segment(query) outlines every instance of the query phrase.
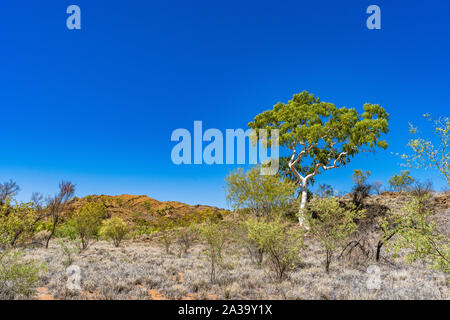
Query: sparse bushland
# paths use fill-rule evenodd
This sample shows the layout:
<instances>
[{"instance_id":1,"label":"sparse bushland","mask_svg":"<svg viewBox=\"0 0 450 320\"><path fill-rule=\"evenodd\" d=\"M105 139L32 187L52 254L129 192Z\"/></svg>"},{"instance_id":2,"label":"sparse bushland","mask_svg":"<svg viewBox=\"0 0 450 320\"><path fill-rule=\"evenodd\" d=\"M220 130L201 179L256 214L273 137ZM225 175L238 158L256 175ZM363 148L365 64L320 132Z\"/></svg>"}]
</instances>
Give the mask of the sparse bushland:
<instances>
[{"instance_id":1,"label":"sparse bushland","mask_svg":"<svg viewBox=\"0 0 450 320\"><path fill-rule=\"evenodd\" d=\"M248 239L254 243L259 249L266 253L266 259L265 263L270 270L274 273L276 279L282 281L290 271L295 269L300 262L300 250L303 246L302 235L297 228L293 229L290 223L280 217L274 220L252 218L248 218L245 222L246 229L248 232Z\"/></svg>"},{"instance_id":2,"label":"sparse bushland","mask_svg":"<svg viewBox=\"0 0 450 320\"><path fill-rule=\"evenodd\" d=\"M89 202L84 206L75 214L73 218L73 222L81 241L81 249L84 250L88 247L91 240L98 236L98 233L101 226L102 220L106 216L106 211L104 205L100 203Z\"/></svg>"},{"instance_id":3,"label":"sparse bushland","mask_svg":"<svg viewBox=\"0 0 450 320\"><path fill-rule=\"evenodd\" d=\"M66 288L67 278L59 249L53 241L48 250L38 247L27 252L24 258L48 262L48 270L38 283L38 287L46 287L51 295L56 299L90 300L95 299L133 300L164 299L253 299L257 300L286 299L328 299L332 300L355 299L423 300L428 299L448 300L447 275L440 271L428 268L419 260L411 264L406 264L400 259L393 259L388 253L378 264L382 281L380 290L367 289L366 282L368 278L367 268L373 261L357 266L349 265L345 259L336 259L329 273L324 272L322 250L318 242L306 236L305 242L307 246L301 251L302 265L291 271L288 278L280 282L274 281L269 273L263 268L258 268L242 248L230 241L226 247L225 262L233 267L222 269L214 283L209 282L210 273L208 257L204 255L205 243L199 241L192 246L188 256L168 255L154 241L130 241L118 248L103 240L91 244L83 254L75 256L74 263L82 269L82 290L70 293ZM232 252L241 253L232 256Z\"/></svg>"},{"instance_id":4,"label":"sparse bushland","mask_svg":"<svg viewBox=\"0 0 450 320\"><path fill-rule=\"evenodd\" d=\"M311 235L320 243L326 254L325 263L324 263L326 271L328 274L333 257L337 250L345 245L349 237L357 230L358 226L356 222L364 216L364 210L358 210L354 205L341 203L337 198L319 198L315 197L309 204L307 208L307 217L310 228Z\"/></svg>"},{"instance_id":5,"label":"sparse bushland","mask_svg":"<svg viewBox=\"0 0 450 320\"><path fill-rule=\"evenodd\" d=\"M129 228L125 221L118 217L113 217L102 222L102 226L100 229L100 235L112 241L115 247L119 247L121 242L125 239L129 232Z\"/></svg>"},{"instance_id":6,"label":"sparse bushland","mask_svg":"<svg viewBox=\"0 0 450 320\"><path fill-rule=\"evenodd\" d=\"M401 192L408 192L413 184L414 182L414 178L410 176L410 171L406 170L402 171L401 171L400 175L396 174L395 174L390 178L389 183L390 189L394 191Z\"/></svg>"}]
</instances>

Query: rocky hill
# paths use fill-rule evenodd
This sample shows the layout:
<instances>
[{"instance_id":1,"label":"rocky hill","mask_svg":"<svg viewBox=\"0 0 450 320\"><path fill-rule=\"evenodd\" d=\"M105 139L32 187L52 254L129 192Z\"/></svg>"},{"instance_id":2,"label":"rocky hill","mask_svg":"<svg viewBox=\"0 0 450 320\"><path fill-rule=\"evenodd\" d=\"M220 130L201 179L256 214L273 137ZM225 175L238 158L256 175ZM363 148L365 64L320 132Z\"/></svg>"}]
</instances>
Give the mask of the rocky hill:
<instances>
[{"instance_id":1,"label":"rocky hill","mask_svg":"<svg viewBox=\"0 0 450 320\"><path fill-rule=\"evenodd\" d=\"M211 206L203 205L194 205L194 206L179 202L173 201L159 201L144 195L125 195L112 196L106 195L92 195L81 198L74 198L68 205L67 213L76 212L81 207L89 202L103 203L107 210L108 216L118 216L127 221L131 221L137 218L142 218L148 221L161 216L180 217L188 215L200 215L206 212L222 211L223 209Z\"/></svg>"}]
</instances>

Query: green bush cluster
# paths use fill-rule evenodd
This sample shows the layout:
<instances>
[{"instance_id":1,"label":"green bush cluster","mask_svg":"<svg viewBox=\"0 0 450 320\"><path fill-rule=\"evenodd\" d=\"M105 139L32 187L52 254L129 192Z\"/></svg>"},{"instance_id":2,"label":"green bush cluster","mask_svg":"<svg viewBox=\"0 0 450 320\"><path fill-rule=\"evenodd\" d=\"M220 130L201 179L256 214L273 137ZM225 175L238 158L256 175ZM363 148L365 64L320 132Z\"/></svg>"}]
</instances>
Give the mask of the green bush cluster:
<instances>
[{"instance_id":1,"label":"green bush cluster","mask_svg":"<svg viewBox=\"0 0 450 320\"><path fill-rule=\"evenodd\" d=\"M112 241L115 247L119 247L121 242L125 239L129 232L129 227L123 219L116 217L114 217L109 219L102 222L102 226L100 230L100 235L107 239Z\"/></svg>"}]
</instances>

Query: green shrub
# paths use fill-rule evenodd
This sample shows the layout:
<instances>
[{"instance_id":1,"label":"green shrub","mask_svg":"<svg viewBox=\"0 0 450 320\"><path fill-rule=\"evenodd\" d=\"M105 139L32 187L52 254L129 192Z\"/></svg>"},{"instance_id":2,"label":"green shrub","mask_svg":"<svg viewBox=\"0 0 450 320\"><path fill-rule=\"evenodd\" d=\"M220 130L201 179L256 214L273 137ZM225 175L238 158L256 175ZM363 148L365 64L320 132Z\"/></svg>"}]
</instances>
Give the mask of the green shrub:
<instances>
[{"instance_id":1,"label":"green shrub","mask_svg":"<svg viewBox=\"0 0 450 320\"><path fill-rule=\"evenodd\" d=\"M116 217L111 218L111 219L103 221L103 225L100 230L100 234L104 237L110 240L114 243L115 247L119 247L122 240L128 235L129 229L127 225L123 219Z\"/></svg>"},{"instance_id":2,"label":"green shrub","mask_svg":"<svg viewBox=\"0 0 450 320\"><path fill-rule=\"evenodd\" d=\"M398 191L396 192L401 192L408 191L413 183L414 183L414 178L412 178L409 174L411 173L407 170L403 170L400 174L401 175L395 174L390 178L389 183L391 190Z\"/></svg>"},{"instance_id":3,"label":"green shrub","mask_svg":"<svg viewBox=\"0 0 450 320\"><path fill-rule=\"evenodd\" d=\"M326 253L325 268L326 272L329 272L329 268L334 254L336 250L345 244L350 235L354 233L357 229L357 225L356 221L364 216L364 210L359 210L352 204L348 207L340 203L338 199L334 198L320 198L314 197L307 207L307 218L311 229L310 231L312 236L317 239Z\"/></svg>"},{"instance_id":4,"label":"green shrub","mask_svg":"<svg viewBox=\"0 0 450 320\"><path fill-rule=\"evenodd\" d=\"M0 300L10 300L31 297L38 282L40 276L40 272L45 269L44 265L37 266L34 261L28 260L21 260L22 254L20 251L14 250L7 250L0 253Z\"/></svg>"},{"instance_id":5,"label":"green shrub","mask_svg":"<svg viewBox=\"0 0 450 320\"><path fill-rule=\"evenodd\" d=\"M411 138L407 146L411 149L412 153L408 155L403 153L402 158L406 160L404 166L412 168L422 168L426 169L430 168L438 170L445 178L449 187L450 185L450 166L449 162L450 128L450 117L440 117L434 120L429 113L423 116L429 121L433 122L433 124L435 139L430 140L429 137L425 138L419 137ZM417 134L418 130L419 129L410 124L410 133L413 135Z\"/></svg>"},{"instance_id":6,"label":"green shrub","mask_svg":"<svg viewBox=\"0 0 450 320\"><path fill-rule=\"evenodd\" d=\"M6 244L13 246L19 243L25 243L31 239L36 231L38 224L42 217L42 215L33 207L33 203L19 203L11 204L11 199L7 198L0 207L0 236Z\"/></svg>"},{"instance_id":7,"label":"green shrub","mask_svg":"<svg viewBox=\"0 0 450 320\"><path fill-rule=\"evenodd\" d=\"M217 269L222 266L223 262L223 251L229 232L226 225L222 222L216 223L210 221L203 224L199 227L200 235L201 239L206 242L206 248L204 252L209 261L210 267L210 281L215 283L216 277Z\"/></svg>"},{"instance_id":8,"label":"green shrub","mask_svg":"<svg viewBox=\"0 0 450 320\"><path fill-rule=\"evenodd\" d=\"M258 249L263 250L267 255L266 263L271 271L275 274L278 280L282 281L288 272L296 267L300 260L299 252L303 245L302 237L298 228L292 229L288 223L279 219L272 221L259 220L255 218L250 218L245 222L248 233L248 238L257 245Z\"/></svg>"},{"instance_id":9,"label":"green shrub","mask_svg":"<svg viewBox=\"0 0 450 320\"><path fill-rule=\"evenodd\" d=\"M447 237L437 231L436 226L431 220L433 212L430 208L427 202L427 194L421 198L415 197L403 208L402 212L386 217L380 219L380 225L383 236L378 244L377 259L382 245L386 244L388 251L393 251L396 256L402 251L406 249L406 261L410 263L419 260L429 261L433 263L433 267L447 273L450 273L450 248Z\"/></svg>"},{"instance_id":10,"label":"green shrub","mask_svg":"<svg viewBox=\"0 0 450 320\"><path fill-rule=\"evenodd\" d=\"M102 219L106 216L106 209L102 203L89 202L84 206L80 209L78 213L74 215L73 219L75 227L79 236L81 240L81 247L84 251L88 247L91 240L98 235L99 229L100 228Z\"/></svg>"},{"instance_id":11,"label":"green shrub","mask_svg":"<svg viewBox=\"0 0 450 320\"><path fill-rule=\"evenodd\" d=\"M187 254L190 248L195 242L198 238L199 236L198 231L198 227L195 225L189 225L187 226L179 227L175 229L175 231L176 241L179 247L180 254L185 253L183 254Z\"/></svg>"},{"instance_id":12,"label":"green shrub","mask_svg":"<svg viewBox=\"0 0 450 320\"><path fill-rule=\"evenodd\" d=\"M59 238L68 238L73 241L73 240L77 239L78 235L78 232L74 219L69 219L66 221L58 225L55 232L55 236Z\"/></svg>"},{"instance_id":13,"label":"green shrub","mask_svg":"<svg viewBox=\"0 0 450 320\"><path fill-rule=\"evenodd\" d=\"M261 167L257 166L244 173L242 168L230 173L226 178L227 199L232 205L234 209L247 209L252 215L259 216L267 216L277 212L284 212L288 206L295 198L295 194L298 187L295 183L289 180L281 178L276 175L261 175L260 171Z\"/></svg>"},{"instance_id":14,"label":"green shrub","mask_svg":"<svg viewBox=\"0 0 450 320\"><path fill-rule=\"evenodd\" d=\"M240 222L238 226L234 231L233 235L237 243L243 246L243 247L248 253L250 258L254 264L258 267L262 266L264 258L264 248L259 247L258 243L249 237L249 228L247 223L247 219L249 219L248 214L243 215L244 220Z\"/></svg>"},{"instance_id":15,"label":"green shrub","mask_svg":"<svg viewBox=\"0 0 450 320\"><path fill-rule=\"evenodd\" d=\"M70 241L67 242L60 239L58 242L58 244L61 250L63 255L66 259L62 262L65 267L68 267L73 264L75 255L80 253L80 249Z\"/></svg>"},{"instance_id":16,"label":"green shrub","mask_svg":"<svg viewBox=\"0 0 450 320\"><path fill-rule=\"evenodd\" d=\"M167 217L158 217L158 227L157 238L159 243L164 247L167 254L170 253L170 249L175 239L174 230L174 221Z\"/></svg>"},{"instance_id":17,"label":"green shrub","mask_svg":"<svg viewBox=\"0 0 450 320\"><path fill-rule=\"evenodd\" d=\"M368 171L363 171L359 169L355 169L353 174L352 179L354 183L352 190L352 200L355 205L359 208L363 205L364 200L369 196L372 189L372 185L366 182L371 173Z\"/></svg>"}]
</instances>

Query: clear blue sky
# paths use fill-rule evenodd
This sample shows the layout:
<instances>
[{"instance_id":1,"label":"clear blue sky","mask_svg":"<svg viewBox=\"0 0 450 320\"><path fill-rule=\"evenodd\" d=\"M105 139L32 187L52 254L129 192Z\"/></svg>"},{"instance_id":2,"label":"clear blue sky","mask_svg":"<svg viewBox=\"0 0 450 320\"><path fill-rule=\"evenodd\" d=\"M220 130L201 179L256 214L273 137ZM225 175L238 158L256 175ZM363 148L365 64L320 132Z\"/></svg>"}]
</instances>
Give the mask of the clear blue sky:
<instances>
[{"instance_id":1,"label":"clear blue sky","mask_svg":"<svg viewBox=\"0 0 450 320\"><path fill-rule=\"evenodd\" d=\"M373 171L373 178L385 182L393 173L401 170L398 159L389 152L404 152L408 137L408 121L424 125L420 116L426 112L447 117L450 104L450 1L301 1L178 1L28 0L24 1L2 1L0 5L1 42L0 59L1 154L0 159L0 182L13 178L22 188L19 199L27 200L32 192L54 193L61 178L77 184L77 197L92 194L144 194L157 199L226 206L223 177L236 166L225 165L177 166L171 163L170 152L175 143L170 141L171 132L177 128L192 129L194 120L202 120L205 128L245 128L255 115L270 108L279 101L286 102L297 92L308 90L326 101L360 110L365 102L381 104L391 115L388 150L359 156L348 166L322 175L317 182L335 185L338 190L350 190L352 169L358 168ZM71 4L80 5L82 13L82 30L72 32L66 28L66 7ZM381 6L382 30L366 29L366 9L371 3ZM438 189L446 183L432 172L412 171L418 178L431 178Z\"/></svg>"}]
</instances>

